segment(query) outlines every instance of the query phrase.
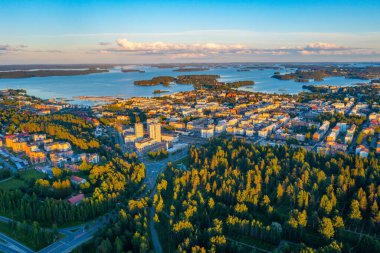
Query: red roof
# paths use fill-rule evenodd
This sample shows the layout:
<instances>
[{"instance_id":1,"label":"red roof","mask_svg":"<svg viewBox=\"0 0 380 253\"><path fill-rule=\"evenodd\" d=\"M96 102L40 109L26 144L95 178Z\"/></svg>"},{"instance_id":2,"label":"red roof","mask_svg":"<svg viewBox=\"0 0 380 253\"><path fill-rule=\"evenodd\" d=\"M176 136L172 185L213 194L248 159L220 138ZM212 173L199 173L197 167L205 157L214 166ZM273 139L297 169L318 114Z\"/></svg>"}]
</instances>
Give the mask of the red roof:
<instances>
[{"instance_id":1,"label":"red roof","mask_svg":"<svg viewBox=\"0 0 380 253\"><path fill-rule=\"evenodd\" d=\"M76 204L83 200L85 198L84 194L79 194L77 195L72 197L68 199L68 202L73 205L74 204Z\"/></svg>"},{"instance_id":2,"label":"red roof","mask_svg":"<svg viewBox=\"0 0 380 253\"><path fill-rule=\"evenodd\" d=\"M80 183L81 181L82 183L83 178L81 178L77 176L71 176L71 179L75 181Z\"/></svg>"}]
</instances>

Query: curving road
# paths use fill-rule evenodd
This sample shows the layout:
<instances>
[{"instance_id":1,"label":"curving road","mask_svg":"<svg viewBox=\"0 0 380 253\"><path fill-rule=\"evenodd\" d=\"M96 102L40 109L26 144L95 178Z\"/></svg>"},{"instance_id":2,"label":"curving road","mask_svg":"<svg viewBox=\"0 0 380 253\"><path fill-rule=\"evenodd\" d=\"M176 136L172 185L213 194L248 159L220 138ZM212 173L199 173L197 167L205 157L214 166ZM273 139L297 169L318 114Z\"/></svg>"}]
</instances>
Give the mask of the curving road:
<instances>
[{"instance_id":1,"label":"curving road","mask_svg":"<svg viewBox=\"0 0 380 253\"><path fill-rule=\"evenodd\" d=\"M0 233L0 250L6 252L12 252L33 253L34 251L22 244L13 239L8 236L4 234Z\"/></svg>"},{"instance_id":2,"label":"curving road","mask_svg":"<svg viewBox=\"0 0 380 253\"><path fill-rule=\"evenodd\" d=\"M150 217L149 226L151 234L154 251L156 253L161 253L163 252L162 249L157 232L154 225L154 219L155 211L154 207L150 207Z\"/></svg>"},{"instance_id":3,"label":"curving road","mask_svg":"<svg viewBox=\"0 0 380 253\"><path fill-rule=\"evenodd\" d=\"M188 149L185 149L175 154L171 155L166 159L159 161L148 162L144 162L146 169L146 175L145 182L147 186L147 189L153 189L150 194L150 198L154 198L153 197L156 191L156 181L158 176L163 172L166 167L167 163L169 162L173 163L184 158L188 155ZM155 210L152 206L149 211L150 215L149 227L151 234L153 246L155 253L163 253L162 249L153 219L155 214Z\"/></svg>"},{"instance_id":4,"label":"curving road","mask_svg":"<svg viewBox=\"0 0 380 253\"><path fill-rule=\"evenodd\" d=\"M99 219L86 223L80 225L62 229L59 229L59 233L63 234L66 236L38 252L42 253L68 253L77 247L93 238L94 234L103 226L107 223L107 218L103 216ZM188 148L175 154L171 155L166 159L159 161L143 161L146 168L146 175L145 182L147 187L146 190L152 190L149 198L153 198L155 191L155 187L157 178L163 171L165 169L168 162L175 162L182 159L188 155ZM28 253L34 251L20 243L5 235L0 233L0 251L13 253L14 252L24 252ZM155 212L153 206L150 210L150 220L149 225L155 252L162 253L162 249L154 223L153 219ZM6 217L0 216L0 221L6 222L13 221ZM88 229L85 229L87 225Z\"/></svg>"},{"instance_id":5,"label":"curving road","mask_svg":"<svg viewBox=\"0 0 380 253\"><path fill-rule=\"evenodd\" d=\"M61 253L70 252L75 248L91 239L93 236L97 231L103 224L103 223L99 221L94 224L94 225L90 227L86 230L84 225L82 225L78 227L75 228L78 229L74 232L68 229L62 230L59 231L67 236L62 239L58 241L39 251L39 252L44 253L63 252Z\"/></svg>"}]
</instances>

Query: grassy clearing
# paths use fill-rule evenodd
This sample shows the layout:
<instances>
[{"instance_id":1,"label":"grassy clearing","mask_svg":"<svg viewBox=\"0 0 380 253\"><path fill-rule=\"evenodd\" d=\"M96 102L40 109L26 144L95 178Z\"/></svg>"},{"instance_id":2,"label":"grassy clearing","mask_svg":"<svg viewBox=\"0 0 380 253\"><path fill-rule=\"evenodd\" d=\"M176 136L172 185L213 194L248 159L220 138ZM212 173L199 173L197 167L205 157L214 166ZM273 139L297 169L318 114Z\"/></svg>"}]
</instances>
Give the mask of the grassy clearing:
<instances>
[{"instance_id":1,"label":"grassy clearing","mask_svg":"<svg viewBox=\"0 0 380 253\"><path fill-rule=\"evenodd\" d=\"M20 173L22 178L26 179L27 180L34 179L34 180L42 178L46 175L45 174L39 171L32 169L30 170L28 170Z\"/></svg>"},{"instance_id":2,"label":"grassy clearing","mask_svg":"<svg viewBox=\"0 0 380 253\"><path fill-rule=\"evenodd\" d=\"M21 179L11 178L13 179L8 180L4 182L0 183L0 189L7 190L13 190L18 189L22 187L26 187L27 186L25 182Z\"/></svg>"},{"instance_id":3,"label":"grassy clearing","mask_svg":"<svg viewBox=\"0 0 380 253\"><path fill-rule=\"evenodd\" d=\"M31 180L35 180L41 178L42 178L46 175L43 173L32 169L25 171L19 173L21 177L14 177L11 179L0 183L0 189L7 190L13 190L28 186L28 182Z\"/></svg>"}]
</instances>

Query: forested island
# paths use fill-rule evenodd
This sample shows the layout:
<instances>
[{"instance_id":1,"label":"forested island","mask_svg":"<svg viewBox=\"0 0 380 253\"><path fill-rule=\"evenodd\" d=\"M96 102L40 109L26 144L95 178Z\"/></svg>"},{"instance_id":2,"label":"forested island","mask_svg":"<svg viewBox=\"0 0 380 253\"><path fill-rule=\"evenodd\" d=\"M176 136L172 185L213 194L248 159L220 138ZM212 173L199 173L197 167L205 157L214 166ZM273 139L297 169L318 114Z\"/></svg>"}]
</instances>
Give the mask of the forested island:
<instances>
[{"instance_id":1,"label":"forested island","mask_svg":"<svg viewBox=\"0 0 380 253\"><path fill-rule=\"evenodd\" d=\"M245 70L259 70L272 69L277 70L281 69L281 68L277 66L273 66L272 64L268 65L252 65L254 66L249 65L245 66L241 66L240 69Z\"/></svg>"},{"instance_id":2,"label":"forested island","mask_svg":"<svg viewBox=\"0 0 380 253\"><path fill-rule=\"evenodd\" d=\"M122 69L121 72L126 73L136 72L141 73L145 73L145 71L144 70L132 69Z\"/></svg>"},{"instance_id":3,"label":"forested island","mask_svg":"<svg viewBox=\"0 0 380 253\"><path fill-rule=\"evenodd\" d=\"M155 90L154 89L153 94L158 94L170 92L167 90Z\"/></svg>"},{"instance_id":4,"label":"forested island","mask_svg":"<svg viewBox=\"0 0 380 253\"><path fill-rule=\"evenodd\" d=\"M215 64L195 63L190 64L182 63L164 63L162 64L152 64L148 66L164 69L167 68L187 69L200 68L200 69L205 68L207 68L211 66L215 66Z\"/></svg>"},{"instance_id":5,"label":"forested island","mask_svg":"<svg viewBox=\"0 0 380 253\"><path fill-rule=\"evenodd\" d=\"M113 68L117 65L113 64L27 64L25 65L0 65L0 71L10 71L31 70L29 71L36 70L55 70L60 69L64 70L77 69L108 69Z\"/></svg>"},{"instance_id":6,"label":"forested island","mask_svg":"<svg viewBox=\"0 0 380 253\"><path fill-rule=\"evenodd\" d=\"M152 86L159 85L161 84L165 86L170 84L170 83L174 82L178 84L189 84L202 83L215 84L219 81L216 79L221 77L218 75L182 75L177 77L165 76L158 76L153 78L149 80L139 80L134 82L135 85L146 86Z\"/></svg>"},{"instance_id":7,"label":"forested island","mask_svg":"<svg viewBox=\"0 0 380 253\"><path fill-rule=\"evenodd\" d=\"M215 85L219 82L218 81L217 79L221 77L218 75L181 75L176 78L176 83L181 84L198 84Z\"/></svg>"},{"instance_id":8,"label":"forested island","mask_svg":"<svg viewBox=\"0 0 380 253\"><path fill-rule=\"evenodd\" d=\"M376 66L358 67L346 67L328 66L324 66L314 65L308 66L300 65L296 71L291 73L281 74L276 71L272 77L281 80L292 80L300 82L307 82L312 79L316 81L322 81L328 77L338 77L340 76L351 79L357 79L368 80L373 79L380 78L380 67Z\"/></svg>"},{"instance_id":9,"label":"forested island","mask_svg":"<svg viewBox=\"0 0 380 253\"><path fill-rule=\"evenodd\" d=\"M275 78L281 80L293 80L297 82L309 82L310 79L312 79L316 81L323 81L324 78L328 76L323 72L317 71L305 71L297 70L297 71L293 73L283 74L278 73L280 72L275 72L272 78Z\"/></svg>"},{"instance_id":10,"label":"forested island","mask_svg":"<svg viewBox=\"0 0 380 253\"><path fill-rule=\"evenodd\" d=\"M90 69L82 70L32 70L28 71L26 70L12 71L0 72L0 79L3 78L21 78L40 77L61 76L65 76L84 75L96 73L100 73L109 72L109 71L110 70L106 69L88 68Z\"/></svg>"},{"instance_id":11,"label":"forested island","mask_svg":"<svg viewBox=\"0 0 380 253\"><path fill-rule=\"evenodd\" d=\"M306 90L308 90L312 92L318 92L325 93L329 91L329 87L331 86L319 85L303 85L302 88Z\"/></svg>"},{"instance_id":12,"label":"forested island","mask_svg":"<svg viewBox=\"0 0 380 253\"><path fill-rule=\"evenodd\" d=\"M175 72L188 72L203 71L209 70L209 68L197 67L198 68L192 67L187 67L183 68L180 68L172 70Z\"/></svg>"},{"instance_id":13,"label":"forested island","mask_svg":"<svg viewBox=\"0 0 380 253\"><path fill-rule=\"evenodd\" d=\"M145 86L153 86L163 84L161 85L167 86L171 83L175 81L175 78L170 76L157 76L159 77L155 77L149 80L142 80L134 81L135 86L136 85Z\"/></svg>"},{"instance_id":14,"label":"forested island","mask_svg":"<svg viewBox=\"0 0 380 253\"><path fill-rule=\"evenodd\" d=\"M181 75L176 77L165 76L161 76L155 77L149 80L141 80L133 82L136 85L145 86L149 86L162 85L167 86L171 83L182 84L192 84L196 90L202 89L215 90L228 90L232 88L238 88L243 86L247 86L254 85L254 81L241 81L231 82L227 83L218 81L220 77L219 75Z\"/></svg>"}]
</instances>

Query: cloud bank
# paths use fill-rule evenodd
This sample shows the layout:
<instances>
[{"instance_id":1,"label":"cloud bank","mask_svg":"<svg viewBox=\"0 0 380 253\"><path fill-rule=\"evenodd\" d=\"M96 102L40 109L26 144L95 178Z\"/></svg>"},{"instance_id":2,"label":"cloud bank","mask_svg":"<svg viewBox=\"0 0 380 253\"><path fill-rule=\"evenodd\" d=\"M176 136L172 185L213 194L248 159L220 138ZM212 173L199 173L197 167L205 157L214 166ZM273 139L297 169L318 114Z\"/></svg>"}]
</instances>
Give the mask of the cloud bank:
<instances>
[{"instance_id":1,"label":"cloud bank","mask_svg":"<svg viewBox=\"0 0 380 253\"><path fill-rule=\"evenodd\" d=\"M137 42L129 40L125 38L117 39L114 43L101 43L102 48L97 52L106 53L121 53L139 55L165 55L172 59L180 59L191 58L189 59L212 57L218 56L239 55L253 56L258 55L278 56L287 55L297 55L301 56L316 55L326 56L343 55L380 55L379 51L367 48L359 48L343 46L331 43L321 42L315 42L302 46L271 48L257 48L242 44L205 43L196 43L188 44L163 42L159 41L153 42Z\"/></svg>"},{"instance_id":2,"label":"cloud bank","mask_svg":"<svg viewBox=\"0 0 380 253\"><path fill-rule=\"evenodd\" d=\"M235 44L231 45L227 44L213 43L204 43L184 44L176 43L154 42L133 42L126 39L119 39L115 41L122 51L129 51L149 53L203 53L209 53L213 54L218 53L224 53L237 52L246 49L245 45Z\"/></svg>"}]
</instances>

